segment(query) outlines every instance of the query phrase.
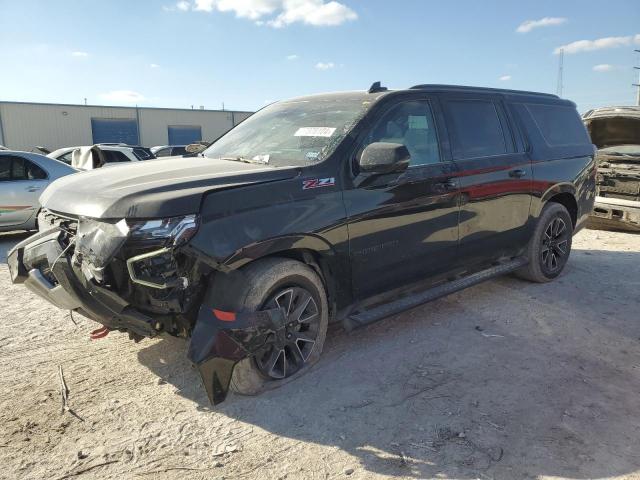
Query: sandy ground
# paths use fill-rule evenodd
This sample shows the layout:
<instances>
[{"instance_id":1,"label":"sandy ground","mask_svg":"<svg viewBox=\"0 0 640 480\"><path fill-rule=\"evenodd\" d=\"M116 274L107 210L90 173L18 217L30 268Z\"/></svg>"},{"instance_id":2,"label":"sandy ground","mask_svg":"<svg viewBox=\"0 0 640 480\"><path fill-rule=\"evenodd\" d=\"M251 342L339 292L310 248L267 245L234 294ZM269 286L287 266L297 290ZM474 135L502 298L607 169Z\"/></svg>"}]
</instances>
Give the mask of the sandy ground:
<instances>
[{"instance_id":1,"label":"sandy ground","mask_svg":"<svg viewBox=\"0 0 640 480\"><path fill-rule=\"evenodd\" d=\"M305 377L256 398L232 396L220 407L210 408L196 373L185 359L186 342L175 339L161 339L134 344L118 333L92 343L87 334L97 325L77 315L75 326L68 314L57 310L20 287L11 286L3 258L0 271L0 478L60 479L67 478L326 479L437 478L475 479L566 478L640 478L640 235L585 230L576 237L572 257L565 274L554 283L539 286L510 277L500 278L348 334L338 327L331 328L322 360ZM60 364L70 391L69 402L73 412L62 413L58 374ZM4 234L0 252L23 237Z\"/></svg>"}]
</instances>

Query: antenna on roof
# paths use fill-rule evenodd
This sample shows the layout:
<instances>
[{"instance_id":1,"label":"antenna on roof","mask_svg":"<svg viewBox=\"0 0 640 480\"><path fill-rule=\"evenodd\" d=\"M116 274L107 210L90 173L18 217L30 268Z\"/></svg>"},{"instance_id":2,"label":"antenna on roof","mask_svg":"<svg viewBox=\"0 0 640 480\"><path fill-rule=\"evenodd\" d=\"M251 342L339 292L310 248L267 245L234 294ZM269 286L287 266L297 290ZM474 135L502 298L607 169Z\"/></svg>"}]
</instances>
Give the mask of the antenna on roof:
<instances>
[{"instance_id":1,"label":"antenna on roof","mask_svg":"<svg viewBox=\"0 0 640 480\"><path fill-rule=\"evenodd\" d=\"M637 87L637 94L636 105L639 106L640 106L640 73L639 75L639 79L637 85L636 83L632 84L633 86ZM640 67L636 66L634 66L634 69L640 70ZM640 50L636 49L633 51L640 53Z\"/></svg>"},{"instance_id":2,"label":"antenna on roof","mask_svg":"<svg viewBox=\"0 0 640 480\"><path fill-rule=\"evenodd\" d=\"M564 49L560 47L559 54L558 74L557 81L557 85L556 92L558 97L562 97L563 89L563 81L564 59Z\"/></svg>"},{"instance_id":3,"label":"antenna on roof","mask_svg":"<svg viewBox=\"0 0 640 480\"><path fill-rule=\"evenodd\" d=\"M385 91L387 91L387 88L382 86L380 81L375 81L371 86L368 91L368 93L375 93Z\"/></svg>"}]
</instances>

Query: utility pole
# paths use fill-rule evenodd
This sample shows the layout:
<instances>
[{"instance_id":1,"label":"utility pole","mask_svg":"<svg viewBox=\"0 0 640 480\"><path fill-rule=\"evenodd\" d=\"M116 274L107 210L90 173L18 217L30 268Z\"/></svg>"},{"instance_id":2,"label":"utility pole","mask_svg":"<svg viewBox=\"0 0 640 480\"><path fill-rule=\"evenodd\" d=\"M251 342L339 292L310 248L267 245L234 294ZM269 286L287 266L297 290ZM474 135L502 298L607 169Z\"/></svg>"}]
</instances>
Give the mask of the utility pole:
<instances>
[{"instance_id":1,"label":"utility pole","mask_svg":"<svg viewBox=\"0 0 640 480\"><path fill-rule=\"evenodd\" d=\"M563 75L564 53L564 49L561 48L559 52L558 76L557 81L557 95L562 98L563 86Z\"/></svg>"},{"instance_id":2,"label":"utility pole","mask_svg":"<svg viewBox=\"0 0 640 480\"><path fill-rule=\"evenodd\" d=\"M637 88L637 92L636 105L639 106L640 106L640 73L639 71L638 83L634 84L631 84ZM640 71L640 67L638 66L636 66L633 68ZM640 53L640 50L637 49L633 51Z\"/></svg>"}]
</instances>

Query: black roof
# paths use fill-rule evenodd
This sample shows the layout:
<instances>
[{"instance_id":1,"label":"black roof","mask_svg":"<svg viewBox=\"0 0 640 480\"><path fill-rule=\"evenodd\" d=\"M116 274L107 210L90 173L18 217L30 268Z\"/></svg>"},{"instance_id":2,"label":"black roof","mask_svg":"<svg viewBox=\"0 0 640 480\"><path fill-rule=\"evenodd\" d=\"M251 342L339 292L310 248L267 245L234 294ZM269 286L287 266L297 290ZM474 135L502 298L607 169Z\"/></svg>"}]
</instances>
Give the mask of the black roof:
<instances>
[{"instance_id":1,"label":"black roof","mask_svg":"<svg viewBox=\"0 0 640 480\"><path fill-rule=\"evenodd\" d=\"M486 87L481 87L457 85L431 84L421 84L410 87L410 90L446 91L459 92L492 93L514 95L536 96L549 98L560 99L557 95L546 93L516 90L503 89Z\"/></svg>"}]
</instances>

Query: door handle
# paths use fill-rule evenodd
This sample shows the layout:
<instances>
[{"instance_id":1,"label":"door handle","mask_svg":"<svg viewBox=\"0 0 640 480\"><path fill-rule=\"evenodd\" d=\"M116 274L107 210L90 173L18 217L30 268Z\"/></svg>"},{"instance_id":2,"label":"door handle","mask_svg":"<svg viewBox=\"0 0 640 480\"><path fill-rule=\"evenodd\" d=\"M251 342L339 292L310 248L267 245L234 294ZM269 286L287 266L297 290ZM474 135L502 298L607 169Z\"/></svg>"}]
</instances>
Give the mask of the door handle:
<instances>
[{"instance_id":1,"label":"door handle","mask_svg":"<svg viewBox=\"0 0 640 480\"><path fill-rule=\"evenodd\" d=\"M458 180L455 178L450 178L441 184L448 190L456 190L459 186Z\"/></svg>"},{"instance_id":2,"label":"door handle","mask_svg":"<svg viewBox=\"0 0 640 480\"><path fill-rule=\"evenodd\" d=\"M509 176L513 178L521 178L525 176L526 176L526 171L521 169L517 169L509 171Z\"/></svg>"},{"instance_id":3,"label":"door handle","mask_svg":"<svg viewBox=\"0 0 640 480\"><path fill-rule=\"evenodd\" d=\"M33 192L37 191L41 189L41 187L37 186L29 186L25 189L29 192Z\"/></svg>"}]
</instances>

